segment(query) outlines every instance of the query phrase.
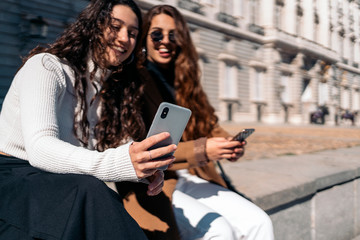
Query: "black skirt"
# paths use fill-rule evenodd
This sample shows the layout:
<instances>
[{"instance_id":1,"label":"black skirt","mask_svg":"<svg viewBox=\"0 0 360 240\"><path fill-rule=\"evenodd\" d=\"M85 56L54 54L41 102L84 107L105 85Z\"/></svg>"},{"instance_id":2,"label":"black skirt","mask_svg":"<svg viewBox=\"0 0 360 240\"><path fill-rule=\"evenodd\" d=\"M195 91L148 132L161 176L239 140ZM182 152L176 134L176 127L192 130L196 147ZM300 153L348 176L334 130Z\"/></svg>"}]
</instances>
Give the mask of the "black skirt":
<instances>
[{"instance_id":1,"label":"black skirt","mask_svg":"<svg viewBox=\"0 0 360 240\"><path fill-rule=\"evenodd\" d=\"M92 176L75 174L58 174L46 172L33 167L26 161L11 157L0 155L0 240L44 239L55 240L61 239L68 240L111 240L146 239L145 235L139 226L124 209L121 197L109 188L101 181Z\"/></svg>"}]
</instances>

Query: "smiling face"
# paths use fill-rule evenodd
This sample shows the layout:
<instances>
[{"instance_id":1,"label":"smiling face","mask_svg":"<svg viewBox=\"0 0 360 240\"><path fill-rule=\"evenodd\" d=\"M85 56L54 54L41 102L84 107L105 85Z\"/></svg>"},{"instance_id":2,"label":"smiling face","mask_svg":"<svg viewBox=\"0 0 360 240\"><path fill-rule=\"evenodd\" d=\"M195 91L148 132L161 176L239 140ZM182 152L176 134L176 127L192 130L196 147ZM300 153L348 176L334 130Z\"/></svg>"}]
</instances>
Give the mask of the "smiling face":
<instances>
[{"instance_id":1,"label":"smiling face","mask_svg":"<svg viewBox=\"0 0 360 240\"><path fill-rule=\"evenodd\" d=\"M138 20L136 15L129 6L122 5L115 5L112 10L110 26L106 29L104 33L104 37L107 42L106 52L105 56L107 67L116 66L120 65L124 61L130 56L134 49L136 45L137 36L139 32Z\"/></svg>"},{"instance_id":2,"label":"smiling face","mask_svg":"<svg viewBox=\"0 0 360 240\"><path fill-rule=\"evenodd\" d=\"M162 13L153 17L147 36L146 42L147 54L147 59L163 68L168 68L175 58L177 46L175 42L175 32L176 26L173 18L168 15Z\"/></svg>"}]
</instances>

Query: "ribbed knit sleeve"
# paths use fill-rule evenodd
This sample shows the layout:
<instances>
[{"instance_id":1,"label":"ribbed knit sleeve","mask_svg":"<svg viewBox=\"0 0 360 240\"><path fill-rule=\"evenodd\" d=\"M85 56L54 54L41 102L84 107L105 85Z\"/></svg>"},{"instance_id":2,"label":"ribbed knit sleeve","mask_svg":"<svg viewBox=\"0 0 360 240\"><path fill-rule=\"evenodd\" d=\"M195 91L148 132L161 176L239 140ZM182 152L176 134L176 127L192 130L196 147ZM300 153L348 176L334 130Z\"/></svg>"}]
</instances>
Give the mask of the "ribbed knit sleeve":
<instances>
[{"instance_id":1,"label":"ribbed knit sleeve","mask_svg":"<svg viewBox=\"0 0 360 240\"><path fill-rule=\"evenodd\" d=\"M113 149L109 149L103 152L99 152L95 150L89 150L77 145L61 139L65 133L70 133L73 125L72 118L66 110L65 105L70 109L74 107L75 97L66 90L66 75L62 66L57 58L49 54L40 54L29 59L16 76L16 89L18 89L19 106L20 112L19 112L22 135L27 160L34 166L49 172L60 173L72 173L92 175L103 181L138 181L136 174L129 155L129 143ZM66 125L66 129L59 128L60 122L62 127Z\"/></svg>"}]
</instances>

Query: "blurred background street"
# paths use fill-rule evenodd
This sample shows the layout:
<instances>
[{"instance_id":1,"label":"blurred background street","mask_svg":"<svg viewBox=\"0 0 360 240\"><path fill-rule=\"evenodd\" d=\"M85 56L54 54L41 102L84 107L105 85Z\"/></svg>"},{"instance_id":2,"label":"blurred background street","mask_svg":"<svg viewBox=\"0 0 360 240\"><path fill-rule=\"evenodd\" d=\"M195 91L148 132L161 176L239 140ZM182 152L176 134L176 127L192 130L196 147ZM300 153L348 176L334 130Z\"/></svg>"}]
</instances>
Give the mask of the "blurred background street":
<instances>
[{"instance_id":1,"label":"blurred background street","mask_svg":"<svg viewBox=\"0 0 360 240\"><path fill-rule=\"evenodd\" d=\"M135 0L144 12L153 6L159 4L167 4L177 7L185 17L190 29L192 38L199 56L199 63L202 74L201 83L220 120L240 124L244 122L257 122L265 124L279 124L286 123L294 125L316 123L333 126L343 119L353 120L355 124L360 125L360 57L360 0L330 0L326 1L302 0ZM1 0L0 8L0 108L16 71L21 64L20 56L24 56L33 48L39 44L45 44L53 42L87 4L90 0L63 0L59 1L37 0Z\"/></svg>"},{"instance_id":2,"label":"blurred background street","mask_svg":"<svg viewBox=\"0 0 360 240\"><path fill-rule=\"evenodd\" d=\"M360 146L360 128L346 125L340 126L306 125L298 126L282 124L284 125L267 125L255 123L246 123L242 124L226 123L225 122L220 125L229 132L234 135L243 128L256 128L255 132L247 139L246 153L242 160L253 160L273 157L283 155L297 155L331 149L346 148L356 146Z\"/></svg>"}]
</instances>

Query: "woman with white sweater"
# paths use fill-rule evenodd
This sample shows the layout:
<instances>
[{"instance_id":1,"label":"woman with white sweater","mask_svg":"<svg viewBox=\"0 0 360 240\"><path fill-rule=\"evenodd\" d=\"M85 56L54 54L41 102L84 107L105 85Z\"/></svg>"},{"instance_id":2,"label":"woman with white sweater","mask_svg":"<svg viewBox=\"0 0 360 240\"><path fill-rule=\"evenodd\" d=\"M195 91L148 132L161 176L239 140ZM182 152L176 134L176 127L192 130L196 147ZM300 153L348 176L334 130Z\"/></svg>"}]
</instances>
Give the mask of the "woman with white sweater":
<instances>
[{"instance_id":1,"label":"woman with white sweater","mask_svg":"<svg viewBox=\"0 0 360 240\"><path fill-rule=\"evenodd\" d=\"M140 142L133 142L143 135L144 128L138 99L141 94L141 83L131 78L134 67L132 63L134 50L138 44L138 38L141 34L141 13L137 5L131 0L94 0L53 44L47 47L37 47L30 53L17 73L4 101L0 119L0 239L99 239L103 240L120 239L146 239L144 233L123 207L121 197L105 185L103 181L118 182L136 182L143 181L148 183L147 195L156 195L162 190L164 175L156 168L170 164L174 161L173 157L152 160L174 151L176 146L172 145L147 152L149 147L168 137L168 133L159 134Z\"/></svg>"}]
</instances>

